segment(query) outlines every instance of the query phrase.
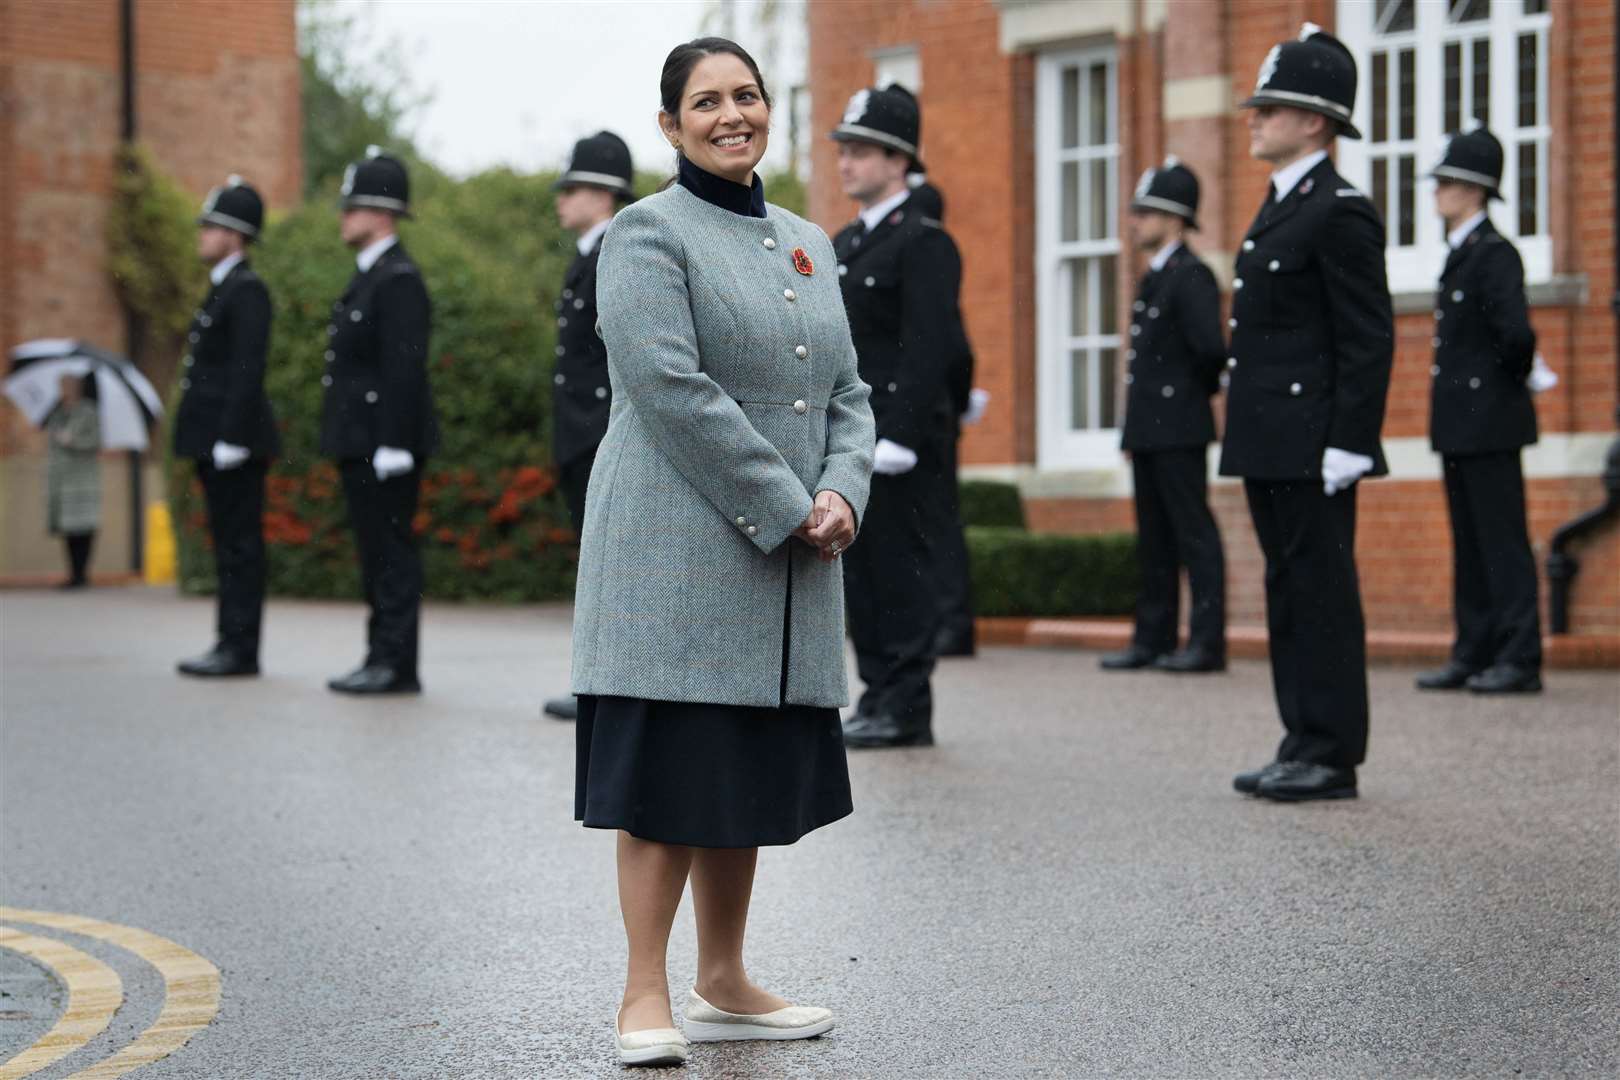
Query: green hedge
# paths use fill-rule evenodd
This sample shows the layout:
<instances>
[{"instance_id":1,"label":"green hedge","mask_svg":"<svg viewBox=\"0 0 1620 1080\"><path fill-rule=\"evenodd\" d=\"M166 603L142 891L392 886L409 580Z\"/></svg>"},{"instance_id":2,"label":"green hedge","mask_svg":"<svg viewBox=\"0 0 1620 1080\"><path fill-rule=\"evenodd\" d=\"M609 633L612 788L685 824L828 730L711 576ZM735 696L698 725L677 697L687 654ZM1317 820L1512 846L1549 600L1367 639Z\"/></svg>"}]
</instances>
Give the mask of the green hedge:
<instances>
[{"instance_id":1,"label":"green hedge","mask_svg":"<svg viewBox=\"0 0 1620 1080\"><path fill-rule=\"evenodd\" d=\"M966 526L989 527L1026 528L1026 521L1019 491L1015 484L996 481L966 480L959 483L961 519Z\"/></svg>"},{"instance_id":2,"label":"green hedge","mask_svg":"<svg viewBox=\"0 0 1620 1080\"><path fill-rule=\"evenodd\" d=\"M1070 535L1035 533L1008 527L967 527L966 532L976 615L986 616L1124 615L1133 611L1139 586L1133 534Z\"/></svg>"}]
</instances>

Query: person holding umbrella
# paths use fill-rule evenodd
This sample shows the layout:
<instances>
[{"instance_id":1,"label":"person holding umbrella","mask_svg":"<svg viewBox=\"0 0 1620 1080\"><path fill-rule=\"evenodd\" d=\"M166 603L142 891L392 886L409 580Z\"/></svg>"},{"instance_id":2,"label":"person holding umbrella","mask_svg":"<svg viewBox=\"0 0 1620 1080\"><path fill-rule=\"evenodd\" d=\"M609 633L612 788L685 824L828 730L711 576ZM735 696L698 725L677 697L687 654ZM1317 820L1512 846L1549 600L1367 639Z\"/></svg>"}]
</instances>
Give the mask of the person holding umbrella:
<instances>
[{"instance_id":1,"label":"person holding umbrella","mask_svg":"<svg viewBox=\"0 0 1620 1080\"><path fill-rule=\"evenodd\" d=\"M175 455L192 459L204 490L218 577L217 642L207 653L178 663L179 673L199 677L257 675L266 572L262 519L268 462L280 449L277 429L264 385L272 312L269 291L247 262L246 249L258 236L263 222L263 201L257 192L235 175L211 191L198 218L198 255L210 268L210 289L196 312L187 336L188 351L182 358L181 398L174 433Z\"/></svg>"},{"instance_id":2,"label":"person holding umbrella","mask_svg":"<svg viewBox=\"0 0 1620 1080\"><path fill-rule=\"evenodd\" d=\"M69 590L88 586L88 566L100 516L101 500L100 468L98 458L101 442L94 375L63 375L60 380L60 400L45 422L49 445L47 464L47 522L50 533L64 537L71 577L59 587Z\"/></svg>"}]
</instances>

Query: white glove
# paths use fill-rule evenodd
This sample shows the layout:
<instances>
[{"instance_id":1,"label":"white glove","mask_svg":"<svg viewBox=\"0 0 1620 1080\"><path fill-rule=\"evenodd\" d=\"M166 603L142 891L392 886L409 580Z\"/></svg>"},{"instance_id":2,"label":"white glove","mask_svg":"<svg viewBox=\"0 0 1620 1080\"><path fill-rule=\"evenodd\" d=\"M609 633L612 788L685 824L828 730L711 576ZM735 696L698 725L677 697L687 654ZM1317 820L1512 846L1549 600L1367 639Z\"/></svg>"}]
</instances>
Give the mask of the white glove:
<instances>
[{"instance_id":1,"label":"white glove","mask_svg":"<svg viewBox=\"0 0 1620 1080\"><path fill-rule=\"evenodd\" d=\"M987 409L991 396L990 392L981 388L973 388L970 392L970 400L968 408L960 417L961 423L965 425L972 425L978 423L983 417Z\"/></svg>"},{"instance_id":2,"label":"white glove","mask_svg":"<svg viewBox=\"0 0 1620 1080\"><path fill-rule=\"evenodd\" d=\"M217 471L227 471L238 467L248 460L251 454L248 448L222 441L216 441L211 448L212 463Z\"/></svg>"},{"instance_id":3,"label":"white glove","mask_svg":"<svg viewBox=\"0 0 1620 1080\"><path fill-rule=\"evenodd\" d=\"M1538 351L1534 356L1533 367L1526 380L1527 385L1532 392L1538 394L1550 389L1557 385L1559 381L1559 376L1546 363L1542 355Z\"/></svg>"},{"instance_id":4,"label":"white glove","mask_svg":"<svg viewBox=\"0 0 1620 1080\"><path fill-rule=\"evenodd\" d=\"M1331 496L1340 490L1346 490L1374 466L1374 462L1371 457L1335 448L1327 447L1324 452L1321 468L1325 495Z\"/></svg>"},{"instance_id":5,"label":"white glove","mask_svg":"<svg viewBox=\"0 0 1620 1080\"><path fill-rule=\"evenodd\" d=\"M879 439L875 446L873 467L875 472L884 475L900 475L910 471L917 465L918 457L915 452L888 439Z\"/></svg>"},{"instance_id":6,"label":"white glove","mask_svg":"<svg viewBox=\"0 0 1620 1080\"><path fill-rule=\"evenodd\" d=\"M413 454L407 450L383 446L379 446L374 453L372 459L374 470L379 481L385 480L391 477L411 472L415 466Z\"/></svg>"}]
</instances>

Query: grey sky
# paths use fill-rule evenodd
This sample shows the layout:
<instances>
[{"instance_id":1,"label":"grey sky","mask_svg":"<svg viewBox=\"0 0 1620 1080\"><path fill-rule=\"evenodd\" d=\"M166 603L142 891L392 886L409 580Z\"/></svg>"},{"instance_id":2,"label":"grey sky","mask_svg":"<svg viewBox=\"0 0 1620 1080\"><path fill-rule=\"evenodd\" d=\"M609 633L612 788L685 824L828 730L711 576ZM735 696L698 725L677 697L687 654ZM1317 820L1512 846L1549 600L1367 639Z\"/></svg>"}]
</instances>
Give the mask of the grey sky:
<instances>
[{"instance_id":1,"label":"grey sky","mask_svg":"<svg viewBox=\"0 0 1620 1080\"><path fill-rule=\"evenodd\" d=\"M339 11L357 16L363 55L356 59L385 73L391 65L404 66L414 87L430 92L433 98L414 119L414 130L423 152L459 176L502 164L526 171L561 167L574 140L606 127L627 139L639 168L660 168L671 159L655 123L660 68L671 46L698 35L711 0L336 0ZM779 105L779 118L765 165L767 172L787 162L787 89L804 80L803 4L788 3L787 32L773 62L756 25L757 3L741 0L733 5L737 39L757 57Z\"/></svg>"}]
</instances>

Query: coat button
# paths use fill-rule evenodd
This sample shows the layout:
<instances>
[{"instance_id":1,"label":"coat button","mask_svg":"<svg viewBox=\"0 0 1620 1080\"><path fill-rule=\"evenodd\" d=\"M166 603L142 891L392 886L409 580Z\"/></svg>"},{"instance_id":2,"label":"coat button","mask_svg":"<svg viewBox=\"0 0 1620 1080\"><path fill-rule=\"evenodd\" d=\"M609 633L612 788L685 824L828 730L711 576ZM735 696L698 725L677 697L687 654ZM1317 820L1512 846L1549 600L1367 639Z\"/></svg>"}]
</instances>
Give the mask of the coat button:
<instances>
[{"instance_id":1,"label":"coat button","mask_svg":"<svg viewBox=\"0 0 1620 1080\"><path fill-rule=\"evenodd\" d=\"M561 345L555 346L555 352L556 356L561 357L566 354L566 348Z\"/></svg>"},{"instance_id":2,"label":"coat button","mask_svg":"<svg viewBox=\"0 0 1620 1080\"><path fill-rule=\"evenodd\" d=\"M1237 328L1238 324L1238 320L1235 318L1229 318L1228 323L1229 328L1233 329Z\"/></svg>"},{"instance_id":3,"label":"coat button","mask_svg":"<svg viewBox=\"0 0 1620 1080\"><path fill-rule=\"evenodd\" d=\"M193 344L197 343L200 339L200 336L197 332L193 331L188 334L188 341Z\"/></svg>"},{"instance_id":4,"label":"coat button","mask_svg":"<svg viewBox=\"0 0 1620 1080\"><path fill-rule=\"evenodd\" d=\"M1295 382L1290 385L1289 391L1292 396L1299 396L1302 392L1302 384Z\"/></svg>"},{"instance_id":5,"label":"coat button","mask_svg":"<svg viewBox=\"0 0 1620 1080\"><path fill-rule=\"evenodd\" d=\"M808 348L804 345L800 345L795 348L795 355L801 359L807 358L809 354Z\"/></svg>"},{"instance_id":6,"label":"coat button","mask_svg":"<svg viewBox=\"0 0 1620 1080\"><path fill-rule=\"evenodd\" d=\"M1145 302L1141 300L1136 300L1133 305L1133 310L1137 312L1142 312L1146 307Z\"/></svg>"},{"instance_id":7,"label":"coat button","mask_svg":"<svg viewBox=\"0 0 1620 1080\"><path fill-rule=\"evenodd\" d=\"M362 320L363 316L363 312L357 309L355 310L351 310L350 315L351 322L358 322Z\"/></svg>"},{"instance_id":8,"label":"coat button","mask_svg":"<svg viewBox=\"0 0 1620 1080\"><path fill-rule=\"evenodd\" d=\"M554 376L554 384L560 386L566 384L566 375L559 373Z\"/></svg>"},{"instance_id":9,"label":"coat button","mask_svg":"<svg viewBox=\"0 0 1620 1080\"><path fill-rule=\"evenodd\" d=\"M577 298L573 300L573 305L574 309L579 310L583 309L585 305L583 298Z\"/></svg>"},{"instance_id":10,"label":"coat button","mask_svg":"<svg viewBox=\"0 0 1620 1080\"><path fill-rule=\"evenodd\" d=\"M1174 396L1175 391L1173 386L1167 385L1161 389L1162 396L1166 398L1170 398Z\"/></svg>"},{"instance_id":11,"label":"coat button","mask_svg":"<svg viewBox=\"0 0 1620 1080\"><path fill-rule=\"evenodd\" d=\"M1273 259L1268 264L1268 271L1275 272L1280 269L1280 260Z\"/></svg>"},{"instance_id":12,"label":"coat button","mask_svg":"<svg viewBox=\"0 0 1620 1080\"><path fill-rule=\"evenodd\" d=\"M1132 385L1134 382L1134 374L1126 373L1123 378L1124 385Z\"/></svg>"},{"instance_id":13,"label":"coat button","mask_svg":"<svg viewBox=\"0 0 1620 1080\"><path fill-rule=\"evenodd\" d=\"M378 398L378 393L374 390L368 390L364 396L365 401L369 404L373 404L377 402Z\"/></svg>"},{"instance_id":14,"label":"coat button","mask_svg":"<svg viewBox=\"0 0 1620 1080\"><path fill-rule=\"evenodd\" d=\"M795 412L802 415L808 411L808 407L806 402L802 400L796 400L792 406Z\"/></svg>"},{"instance_id":15,"label":"coat button","mask_svg":"<svg viewBox=\"0 0 1620 1080\"><path fill-rule=\"evenodd\" d=\"M199 322L203 328L209 328L212 324L212 320L210 316L206 314L200 315Z\"/></svg>"},{"instance_id":16,"label":"coat button","mask_svg":"<svg viewBox=\"0 0 1620 1080\"><path fill-rule=\"evenodd\" d=\"M1461 290L1454 290L1451 295L1452 302L1461 302L1464 298L1464 292Z\"/></svg>"},{"instance_id":17,"label":"coat button","mask_svg":"<svg viewBox=\"0 0 1620 1080\"><path fill-rule=\"evenodd\" d=\"M325 387L330 387L333 383L333 378L329 375L323 375L321 379L321 384Z\"/></svg>"},{"instance_id":18,"label":"coat button","mask_svg":"<svg viewBox=\"0 0 1620 1080\"><path fill-rule=\"evenodd\" d=\"M1469 385L1471 389L1479 389L1481 385L1481 380L1478 376L1469 378Z\"/></svg>"},{"instance_id":19,"label":"coat button","mask_svg":"<svg viewBox=\"0 0 1620 1080\"><path fill-rule=\"evenodd\" d=\"M180 386L182 390L189 389L191 383L189 379L183 378L180 382Z\"/></svg>"},{"instance_id":20,"label":"coat button","mask_svg":"<svg viewBox=\"0 0 1620 1080\"><path fill-rule=\"evenodd\" d=\"M568 324L567 317L559 317L557 320L557 324L559 328L565 328Z\"/></svg>"},{"instance_id":21,"label":"coat button","mask_svg":"<svg viewBox=\"0 0 1620 1080\"><path fill-rule=\"evenodd\" d=\"M1430 369L1431 377L1438 377L1441 372L1441 369L1439 365L1432 365Z\"/></svg>"},{"instance_id":22,"label":"coat button","mask_svg":"<svg viewBox=\"0 0 1620 1080\"><path fill-rule=\"evenodd\" d=\"M747 525L747 520L745 516L738 516L735 520L736 526L742 527Z\"/></svg>"},{"instance_id":23,"label":"coat button","mask_svg":"<svg viewBox=\"0 0 1620 1080\"><path fill-rule=\"evenodd\" d=\"M892 393L897 391L898 387L896 382L891 382L887 384L887 390Z\"/></svg>"},{"instance_id":24,"label":"coat button","mask_svg":"<svg viewBox=\"0 0 1620 1080\"><path fill-rule=\"evenodd\" d=\"M1242 250L1245 252L1249 252L1254 250L1255 244L1252 239L1246 239L1242 245Z\"/></svg>"},{"instance_id":25,"label":"coat button","mask_svg":"<svg viewBox=\"0 0 1620 1080\"><path fill-rule=\"evenodd\" d=\"M1148 318L1157 319L1159 316L1160 312L1157 307L1150 307L1147 311Z\"/></svg>"},{"instance_id":26,"label":"coat button","mask_svg":"<svg viewBox=\"0 0 1620 1080\"><path fill-rule=\"evenodd\" d=\"M609 393L607 387L598 387L595 391L595 396L599 399L606 399Z\"/></svg>"},{"instance_id":27,"label":"coat button","mask_svg":"<svg viewBox=\"0 0 1620 1080\"><path fill-rule=\"evenodd\" d=\"M787 301L791 302L796 300L796 292L791 289L784 289L783 294L784 297Z\"/></svg>"},{"instance_id":28,"label":"coat button","mask_svg":"<svg viewBox=\"0 0 1620 1080\"><path fill-rule=\"evenodd\" d=\"M1226 365L1228 369L1235 369L1238 364L1237 357L1228 357L1227 360Z\"/></svg>"},{"instance_id":29,"label":"coat button","mask_svg":"<svg viewBox=\"0 0 1620 1080\"><path fill-rule=\"evenodd\" d=\"M1233 285L1234 290L1241 290L1244 286L1243 278L1234 278Z\"/></svg>"},{"instance_id":30,"label":"coat button","mask_svg":"<svg viewBox=\"0 0 1620 1080\"><path fill-rule=\"evenodd\" d=\"M756 526L750 525L746 527L746 531L749 536L756 536L758 531Z\"/></svg>"},{"instance_id":31,"label":"coat button","mask_svg":"<svg viewBox=\"0 0 1620 1080\"><path fill-rule=\"evenodd\" d=\"M876 283L875 277L869 276L864 279L864 285L867 287L873 287Z\"/></svg>"},{"instance_id":32,"label":"coat button","mask_svg":"<svg viewBox=\"0 0 1620 1080\"><path fill-rule=\"evenodd\" d=\"M766 250L775 250L777 245L775 239L770 237L765 237L762 242L763 245Z\"/></svg>"},{"instance_id":33,"label":"coat button","mask_svg":"<svg viewBox=\"0 0 1620 1080\"><path fill-rule=\"evenodd\" d=\"M335 361L335 350L329 349L324 352L324 359L327 363L331 363Z\"/></svg>"}]
</instances>

